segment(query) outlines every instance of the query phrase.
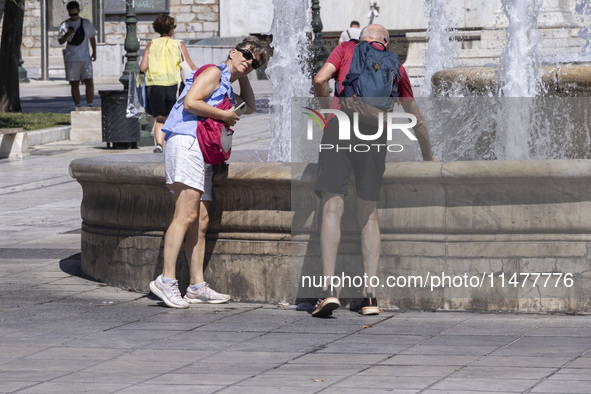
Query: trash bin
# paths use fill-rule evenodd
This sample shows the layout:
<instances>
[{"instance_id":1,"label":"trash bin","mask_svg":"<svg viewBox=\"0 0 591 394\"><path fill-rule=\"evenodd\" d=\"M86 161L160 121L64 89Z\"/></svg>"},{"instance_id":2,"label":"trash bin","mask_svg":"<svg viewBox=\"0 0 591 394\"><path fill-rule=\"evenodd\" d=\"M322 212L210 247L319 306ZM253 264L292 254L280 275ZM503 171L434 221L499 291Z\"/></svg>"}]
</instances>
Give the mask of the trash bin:
<instances>
[{"instance_id":1,"label":"trash bin","mask_svg":"<svg viewBox=\"0 0 591 394\"><path fill-rule=\"evenodd\" d=\"M126 118L127 98L128 94L126 90L105 90L98 92L101 99L102 121L102 141L107 143L107 147L110 148L112 142L114 148L136 148L141 136L141 129L140 120L136 118Z\"/></svg>"}]
</instances>

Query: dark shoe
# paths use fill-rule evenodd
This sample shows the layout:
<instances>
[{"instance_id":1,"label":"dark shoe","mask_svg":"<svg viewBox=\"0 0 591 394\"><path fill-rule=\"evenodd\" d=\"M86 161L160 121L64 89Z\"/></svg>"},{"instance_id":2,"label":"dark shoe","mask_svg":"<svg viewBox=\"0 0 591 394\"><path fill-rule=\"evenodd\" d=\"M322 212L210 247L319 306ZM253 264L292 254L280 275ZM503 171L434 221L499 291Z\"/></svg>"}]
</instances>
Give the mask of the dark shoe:
<instances>
[{"instance_id":1,"label":"dark shoe","mask_svg":"<svg viewBox=\"0 0 591 394\"><path fill-rule=\"evenodd\" d=\"M322 293L319 298L312 312L312 317L327 317L333 314L331 313L341 306L339 301L335 294L327 290Z\"/></svg>"},{"instance_id":2,"label":"dark shoe","mask_svg":"<svg viewBox=\"0 0 591 394\"><path fill-rule=\"evenodd\" d=\"M163 149L161 145L159 144L157 144L153 151L155 153L162 153L163 151Z\"/></svg>"},{"instance_id":3,"label":"dark shoe","mask_svg":"<svg viewBox=\"0 0 591 394\"><path fill-rule=\"evenodd\" d=\"M366 298L363 298L359 312L363 315L377 315L381 312L380 311L377 305L377 299L372 295L374 294L369 293Z\"/></svg>"}]
</instances>

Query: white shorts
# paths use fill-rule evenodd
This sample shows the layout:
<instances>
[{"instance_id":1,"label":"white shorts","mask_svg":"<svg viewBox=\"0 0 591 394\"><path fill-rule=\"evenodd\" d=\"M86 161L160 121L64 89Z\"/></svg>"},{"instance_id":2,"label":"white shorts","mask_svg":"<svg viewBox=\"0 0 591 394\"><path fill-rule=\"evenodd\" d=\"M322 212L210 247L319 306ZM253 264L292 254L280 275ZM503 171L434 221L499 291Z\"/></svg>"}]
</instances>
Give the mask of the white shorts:
<instances>
[{"instance_id":1,"label":"white shorts","mask_svg":"<svg viewBox=\"0 0 591 394\"><path fill-rule=\"evenodd\" d=\"M212 187L213 169L212 165L205 163L198 142L197 138L188 135L180 134L173 134L167 141L165 147L165 161L166 183L171 191L174 183L178 182L203 192L201 199L203 201L212 201Z\"/></svg>"},{"instance_id":2,"label":"white shorts","mask_svg":"<svg viewBox=\"0 0 591 394\"><path fill-rule=\"evenodd\" d=\"M65 62L65 66L66 78L67 81L82 81L86 79L93 79L93 68L92 63L89 59L89 61L69 61Z\"/></svg>"}]
</instances>

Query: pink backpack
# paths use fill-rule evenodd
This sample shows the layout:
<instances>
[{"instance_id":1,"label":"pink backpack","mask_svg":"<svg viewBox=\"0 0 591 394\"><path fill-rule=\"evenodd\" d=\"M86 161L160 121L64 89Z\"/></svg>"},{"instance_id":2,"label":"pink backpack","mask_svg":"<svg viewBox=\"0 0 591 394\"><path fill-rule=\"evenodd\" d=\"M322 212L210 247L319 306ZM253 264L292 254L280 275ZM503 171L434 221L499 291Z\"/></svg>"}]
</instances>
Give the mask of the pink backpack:
<instances>
[{"instance_id":1,"label":"pink backpack","mask_svg":"<svg viewBox=\"0 0 591 394\"><path fill-rule=\"evenodd\" d=\"M211 164L217 164L222 163L229 159L231 154L232 136L234 131L227 126L224 122L212 118L198 117L197 135L198 141L205 162ZM223 110L227 110L233 106L226 93L225 98L215 107ZM217 67L212 64L208 64L199 68L194 75L193 80L208 67Z\"/></svg>"}]
</instances>

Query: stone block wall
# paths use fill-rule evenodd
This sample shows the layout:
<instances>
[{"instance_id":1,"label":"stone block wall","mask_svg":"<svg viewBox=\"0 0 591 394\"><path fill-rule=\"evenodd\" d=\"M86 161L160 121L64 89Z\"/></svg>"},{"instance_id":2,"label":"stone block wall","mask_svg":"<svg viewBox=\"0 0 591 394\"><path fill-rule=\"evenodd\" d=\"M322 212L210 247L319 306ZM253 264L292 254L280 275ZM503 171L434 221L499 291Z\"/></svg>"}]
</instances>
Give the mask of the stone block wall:
<instances>
[{"instance_id":1,"label":"stone block wall","mask_svg":"<svg viewBox=\"0 0 591 394\"><path fill-rule=\"evenodd\" d=\"M175 18L177 26L175 33L176 38L184 40L193 40L219 36L219 0L169 0L169 15ZM122 44L125 39L126 30L125 21L125 15L119 16L107 16L105 23L105 43L110 44ZM138 15L137 35L143 46L152 39L158 37L152 27L152 23L157 15Z\"/></svg>"},{"instance_id":2,"label":"stone block wall","mask_svg":"<svg viewBox=\"0 0 591 394\"><path fill-rule=\"evenodd\" d=\"M40 19L41 13L39 1L27 1L25 7L25 14L23 22L23 35L21 49L22 56L36 56L40 58L41 54L41 24Z\"/></svg>"},{"instance_id":3,"label":"stone block wall","mask_svg":"<svg viewBox=\"0 0 591 394\"><path fill-rule=\"evenodd\" d=\"M176 37L185 40L193 40L219 36L219 0L169 0L169 14L177 20ZM41 33L40 20L41 16L40 1L36 0L26 0L25 15L23 23L23 36L21 50L25 68L36 68L41 66ZM104 27L104 43L110 45L124 45L126 31L125 15L106 15ZM49 56L49 69L63 69L62 45L57 42L57 26L51 26L48 34ZM157 15L141 15L137 15L137 34L142 50L150 40L158 36L152 28L151 24ZM52 23L59 26L59 21ZM0 32L2 27L0 22ZM50 72L50 77L54 76Z\"/></svg>"}]
</instances>

